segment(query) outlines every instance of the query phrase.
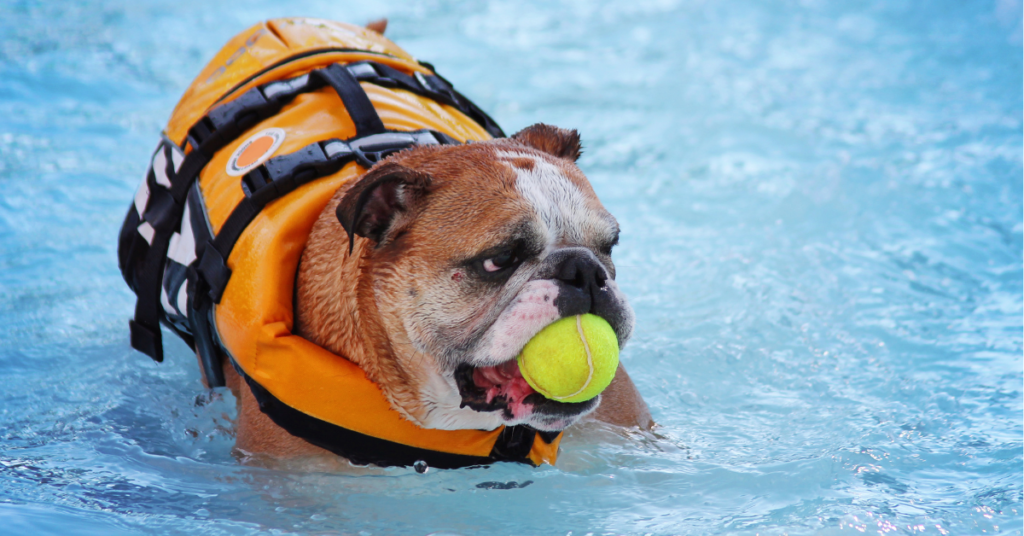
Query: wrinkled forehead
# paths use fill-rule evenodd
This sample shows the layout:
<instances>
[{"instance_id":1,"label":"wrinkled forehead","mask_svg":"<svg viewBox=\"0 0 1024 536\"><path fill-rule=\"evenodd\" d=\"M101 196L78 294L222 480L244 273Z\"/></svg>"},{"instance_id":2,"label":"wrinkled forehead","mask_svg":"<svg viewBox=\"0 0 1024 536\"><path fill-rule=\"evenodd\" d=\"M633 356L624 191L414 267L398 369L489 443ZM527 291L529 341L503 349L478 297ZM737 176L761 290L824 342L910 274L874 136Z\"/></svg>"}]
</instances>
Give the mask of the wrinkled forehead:
<instances>
[{"instance_id":1,"label":"wrinkled forehead","mask_svg":"<svg viewBox=\"0 0 1024 536\"><path fill-rule=\"evenodd\" d=\"M584 176L574 165L529 151L519 151L512 149L503 149L496 152L498 161L509 168L515 175L515 189L535 214L547 243L554 246L567 245L585 245L613 240L618 232L617 223L601 204Z\"/></svg>"}]
</instances>

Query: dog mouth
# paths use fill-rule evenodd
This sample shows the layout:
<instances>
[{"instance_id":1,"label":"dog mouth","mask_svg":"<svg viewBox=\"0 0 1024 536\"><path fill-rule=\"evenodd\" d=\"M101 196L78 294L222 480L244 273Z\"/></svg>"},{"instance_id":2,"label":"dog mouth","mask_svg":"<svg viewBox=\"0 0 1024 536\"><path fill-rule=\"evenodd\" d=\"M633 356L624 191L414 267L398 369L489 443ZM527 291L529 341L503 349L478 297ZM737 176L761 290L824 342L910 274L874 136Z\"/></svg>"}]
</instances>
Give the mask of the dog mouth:
<instances>
[{"instance_id":1,"label":"dog mouth","mask_svg":"<svg viewBox=\"0 0 1024 536\"><path fill-rule=\"evenodd\" d=\"M462 399L460 407L466 407L481 412L501 411L504 420L510 424L526 423L540 430L551 431L561 430L573 423L580 417L596 408L600 397L577 403L560 402L546 398L531 387L522 375L516 358L497 365L484 367L474 367L468 364L462 364L456 369L454 377Z\"/></svg>"},{"instance_id":2,"label":"dog mouth","mask_svg":"<svg viewBox=\"0 0 1024 536\"><path fill-rule=\"evenodd\" d=\"M476 367L466 364L460 365L456 371L455 377L462 399L461 407L468 407L477 411L503 411L506 420L520 420L529 416L533 411L533 407L536 402L530 398L543 397L533 389L521 374L517 361L513 359L499 365L483 367Z\"/></svg>"}]
</instances>

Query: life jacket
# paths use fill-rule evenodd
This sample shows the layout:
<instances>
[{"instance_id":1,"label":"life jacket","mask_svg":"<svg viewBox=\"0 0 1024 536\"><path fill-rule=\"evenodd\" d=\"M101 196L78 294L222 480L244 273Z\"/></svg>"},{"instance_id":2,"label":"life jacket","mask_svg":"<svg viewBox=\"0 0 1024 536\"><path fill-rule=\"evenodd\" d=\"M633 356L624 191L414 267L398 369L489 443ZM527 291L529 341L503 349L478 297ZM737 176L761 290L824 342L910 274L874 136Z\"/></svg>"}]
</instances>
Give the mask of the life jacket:
<instances>
[{"instance_id":1,"label":"life jacket","mask_svg":"<svg viewBox=\"0 0 1024 536\"><path fill-rule=\"evenodd\" d=\"M360 464L429 466L453 468L505 461L554 464L561 434L540 432L526 426L503 426L493 431L425 429L402 417L356 364L293 334L293 290L299 259L314 223L337 189L389 154L416 145L461 143L504 136L493 120L457 91L428 64L416 60L381 35L360 27L317 19L291 18L263 22L234 37L202 71L176 106L120 232L118 253L121 272L138 299L130 324L132 346L159 362L163 360L161 324L177 334L198 354L210 387L224 386L221 356L225 356L250 388L264 413L290 433Z\"/></svg>"}]
</instances>

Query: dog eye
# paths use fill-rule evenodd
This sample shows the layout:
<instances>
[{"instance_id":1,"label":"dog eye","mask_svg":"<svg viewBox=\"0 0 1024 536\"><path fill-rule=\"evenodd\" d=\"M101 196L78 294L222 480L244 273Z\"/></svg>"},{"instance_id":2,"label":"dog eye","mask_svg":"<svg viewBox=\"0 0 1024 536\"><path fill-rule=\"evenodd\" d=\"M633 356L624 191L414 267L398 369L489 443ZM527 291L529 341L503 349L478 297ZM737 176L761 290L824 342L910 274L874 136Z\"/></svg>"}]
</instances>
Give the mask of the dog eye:
<instances>
[{"instance_id":1,"label":"dog eye","mask_svg":"<svg viewBox=\"0 0 1024 536\"><path fill-rule=\"evenodd\" d=\"M518 262L519 258L514 251L509 250L498 254L493 257L484 260L482 264L483 269L487 272L493 273L502 270L511 266Z\"/></svg>"},{"instance_id":2,"label":"dog eye","mask_svg":"<svg viewBox=\"0 0 1024 536\"><path fill-rule=\"evenodd\" d=\"M619 243L617 237L616 240L612 242L602 245L598 248L600 252L605 255L610 256L614 247Z\"/></svg>"},{"instance_id":3,"label":"dog eye","mask_svg":"<svg viewBox=\"0 0 1024 536\"><path fill-rule=\"evenodd\" d=\"M619 235L617 231L613 239L613 240L602 245L598 249L602 254L610 256L612 252L614 246L618 245L619 239Z\"/></svg>"}]
</instances>

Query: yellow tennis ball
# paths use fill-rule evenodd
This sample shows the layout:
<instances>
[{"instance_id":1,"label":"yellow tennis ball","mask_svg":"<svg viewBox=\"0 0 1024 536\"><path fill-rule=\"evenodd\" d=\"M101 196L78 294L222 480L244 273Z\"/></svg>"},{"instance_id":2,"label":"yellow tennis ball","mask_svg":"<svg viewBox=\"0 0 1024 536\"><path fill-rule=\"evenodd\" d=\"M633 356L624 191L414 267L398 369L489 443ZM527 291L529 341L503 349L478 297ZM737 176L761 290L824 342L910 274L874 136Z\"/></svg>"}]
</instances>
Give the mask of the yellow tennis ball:
<instances>
[{"instance_id":1,"label":"yellow tennis ball","mask_svg":"<svg viewBox=\"0 0 1024 536\"><path fill-rule=\"evenodd\" d=\"M585 314L560 319L545 327L526 344L518 358L518 364L522 375L532 388L547 398L562 402L583 402L596 397L611 383L617 369L619 348L616 334L607 321L597 315Z\"/></svg>"}]
</instances>

